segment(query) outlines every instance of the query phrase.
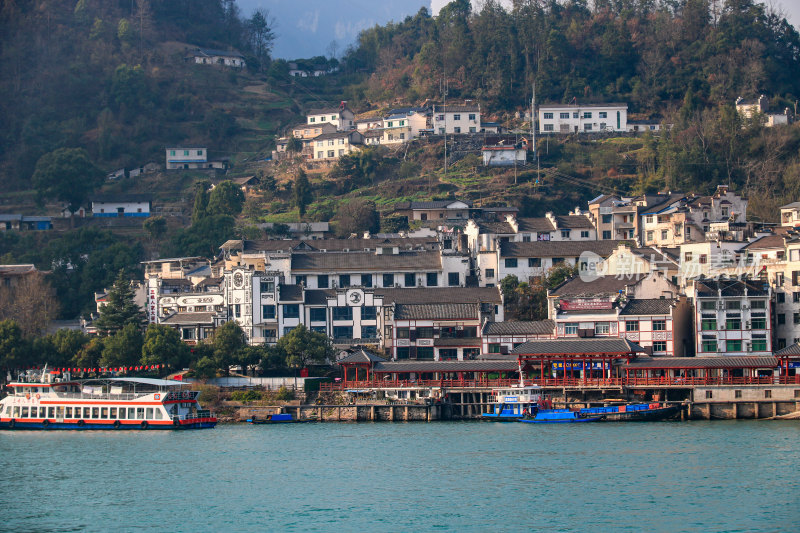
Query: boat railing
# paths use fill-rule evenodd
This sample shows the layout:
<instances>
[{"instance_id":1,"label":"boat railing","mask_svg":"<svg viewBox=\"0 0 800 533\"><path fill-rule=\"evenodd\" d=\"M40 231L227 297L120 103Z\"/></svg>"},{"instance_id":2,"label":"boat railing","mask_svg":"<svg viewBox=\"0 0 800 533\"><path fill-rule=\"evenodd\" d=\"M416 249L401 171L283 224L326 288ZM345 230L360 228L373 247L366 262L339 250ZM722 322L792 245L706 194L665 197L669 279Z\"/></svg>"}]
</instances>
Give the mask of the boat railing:
<instances>
[{"instance_id":1,"label":"boat railing","mask_svg":"<svg viewBox=\"0 0 800 533\"><path fill-rule=\"evenodd\" d=\"M192 420L200 418L210 418L214 416L210 410L202 409L186 414L174 415L170 418L173 420L179 420L183 421L188 420Z\"/></svg>"},{"instance_id":2,"label":"boat railing","mask_svg":"<svg viewBox=\"0 0 800 533\"><path fill-rule=\"evenodd\" d=\"M40 395L42 400L61 399L69 400L76 399L95 400L118 401L129 401L152 395L154 391L138 393L101 393L97 394L80 392L57 392L53 391L52 393Z\"/></svg>"}]
</instances>

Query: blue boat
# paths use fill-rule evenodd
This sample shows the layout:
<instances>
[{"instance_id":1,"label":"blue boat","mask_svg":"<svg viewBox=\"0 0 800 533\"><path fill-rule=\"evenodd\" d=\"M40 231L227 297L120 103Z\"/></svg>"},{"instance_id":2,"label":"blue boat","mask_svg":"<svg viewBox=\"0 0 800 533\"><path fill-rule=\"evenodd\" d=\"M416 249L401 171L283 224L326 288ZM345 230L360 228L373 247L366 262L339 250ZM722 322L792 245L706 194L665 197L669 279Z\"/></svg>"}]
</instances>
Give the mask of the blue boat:
<instances>
[{"instance_id":1,"label":"blue boat","mask_svg":"<svg viewBox=\"0 0 800 533\"><path fill-rule=\"evenodd\" d=\"M491 420L506 421L514 421L536 411L545 402L540 387L536 385L525 386L521 384L519 385L513 385L499 389L493 390L490 402L492 405L492 411L487 413L482 413L482 418Z\"/></svg>"},{"instance_id":2,"label":"blue boat","mask_svg":"<svg viewBox=\"0 0 800 533\"><path fill-rule=\"evenodd\" d=\"M266 418L260 419L254 416L246 421L251 424L270 424L293 423L297 423L301 421L295 419L292 414L288 413L280 413L276 414L268 415Z\"/></svg>"},{"instance_id":3,"label":"blue boat","mask_svg":"<svg viewBox=\"0 0 800 533\"><path fill-rule=\"evenodd\" d=\"M572 411L568 409L546 409L535 411L531 417L519 418L516 421L526 423L571 423L594 422L602 420L603 416L590 416L579 411Z\"/></svg>"}]
</instances>

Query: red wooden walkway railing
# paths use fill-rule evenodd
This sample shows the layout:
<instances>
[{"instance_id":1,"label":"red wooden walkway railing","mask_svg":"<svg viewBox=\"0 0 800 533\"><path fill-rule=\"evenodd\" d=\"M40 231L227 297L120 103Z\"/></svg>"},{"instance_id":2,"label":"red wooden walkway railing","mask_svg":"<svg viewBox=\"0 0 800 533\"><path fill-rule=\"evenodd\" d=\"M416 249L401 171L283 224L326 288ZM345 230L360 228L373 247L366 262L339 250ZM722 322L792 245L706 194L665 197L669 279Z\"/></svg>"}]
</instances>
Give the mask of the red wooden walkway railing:
<instances>
[{"instance_id":1,"label":"red wooden walkway railing","mask_svg":"<svg viewBox=\"0 0 800 533\"><path fill-rule=\"evenodd\" d=\"M779 385L800 384L800 376L779 377L692 377L678 378L656 377L602 378L581 379L577 378L548 378L537 380L526 380L525 385L535 384L544 387L579 387L594 388L617 387L675 387L725 385ZM519 379L469 380L446 379L442 380L380 380L354 381L320 384L321 392L364 389L385 389L431 387L454 388L482 388L489 389L519 385Z\"/></svg>"}]
</instances>

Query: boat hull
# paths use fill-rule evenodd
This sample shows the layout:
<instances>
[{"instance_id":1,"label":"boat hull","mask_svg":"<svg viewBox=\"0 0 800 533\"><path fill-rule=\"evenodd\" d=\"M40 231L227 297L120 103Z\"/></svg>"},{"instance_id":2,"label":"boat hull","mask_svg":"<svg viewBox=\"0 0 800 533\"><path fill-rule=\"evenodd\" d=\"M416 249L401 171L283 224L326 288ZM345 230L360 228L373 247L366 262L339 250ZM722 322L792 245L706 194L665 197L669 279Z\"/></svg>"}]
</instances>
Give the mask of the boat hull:
<instances>
[{"instance_id":1,"label":"boat hull","mask_svg":"<svg viewBox=\"0 0 800 533\"><path fill-rule=\"evenodd\" d=\"M174 430L197 429L207 429L214 428L217 423L216 417L207 419L196 419L181 421L178 425L171 421L145 421L136 421L128 423L121 421L110 423L106 421L98 422L89 421L61 422L55 422L30 420L22 421L18 420L8 421L0 421L0 430L41 430L45 431L58 430L110 430L114 431L129 430Z\"/></svg>"},{"instance_id":2,"label":"boat hull","mask_svg":"<svg viewBox=\"0 0 800 533\"><path fill-rule=\"evenodd\" d=\"M612 413L605 414L604 421L611 422L634 421L649 421L666 420L677 417L680 413L682 409L683 405L675 405L656 409L651 409L639 411L632 411Z\"/></svg>"},{"instance_id":3,"label":"boat hull","mask_svg":"<svg viewBox=\"0 0 800 533\"><path fill-rule=\"evenodd\" d=\"M575 418L553 419L544 419L540 420L532 419L517 419L518 422L526 423L541 424L558 424L573 423L596 422L601 421L603 417L590 417L588 418Z\"/></svg>"}]
</instances>

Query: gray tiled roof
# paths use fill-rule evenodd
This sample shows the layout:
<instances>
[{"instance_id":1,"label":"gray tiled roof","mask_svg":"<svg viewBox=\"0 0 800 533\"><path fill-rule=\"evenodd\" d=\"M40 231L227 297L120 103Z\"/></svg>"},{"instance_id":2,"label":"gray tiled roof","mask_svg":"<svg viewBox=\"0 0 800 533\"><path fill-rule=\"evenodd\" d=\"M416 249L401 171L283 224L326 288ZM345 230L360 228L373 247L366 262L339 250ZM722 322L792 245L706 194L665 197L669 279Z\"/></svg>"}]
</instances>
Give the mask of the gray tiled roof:
<instances>
[{"instance_id":1,"label":"gray tiled roof","mask_svg":"<svg viewBox=\"0 0 800 533\"><path fill-rule=\"evenodd\" d=\"M554 231L555 228L550 220L545 217L523 217L517 219L518 226L520 232L531 232Z\"/></svg>"},{"instance_id":2,"label":"gray tiled roof","mask_svg":"<svg viewBox=\"0 0 800 533\"><path fill-rule=\"evenodd\" d=\"M327 305L327 301L328 297L336 296L336 290L332 289L311 289L305 291L305 305Z\"/></svg>"},{"instance_id":3,"label":"gray tiled roof","mask_svg":"<svg viewBox=\"0 0 800 533\"><path fill-rule=\"evenodd\" d=\"M434 339L434 346L444 347L451 346L458 346L456 347L465 346L465 347L472 346L481 346L482 342L480 338L476 337L465 337L459 338L440 338Z\"/></svg>"},{"instance_id":4,"label":"gray tiled roof","mask_svg":"<svg viewBox=\"0 0 800 533\"><path fill-rule=\"evenodd\" d=\"M506 234L512 235L516 233L509 222L478 222L479 229L481 233Z\"/></svg>"},{"instance_id":5,"label":"gray tiled roof","mask_svg":"<svg viewBox=\"0 0 800 533\"><path fill-rule=\"evenodd\" d=\"M213 317L215 313L207 312L179 312L160 322L164 324L186 325L199 324L213 324Z\"/></svg>"},{"instance_id":6,"label":"gray tiled roof","mask_svg":"<svg viewBox=\"0 0 800 533\"><path fill-rule=\"evenodd\" d=\"M371 352L367 351L362 348L337 361L337 364L350 363L369 363L386 362L387 360Z\"/></svg>"},{"instance_id":7,"label":"gray tiled roof","mask_svg":"<svg viewBox=\"0 0 800 533\"><path fill-rule=\"evenodd\" d=\"M446 112L479 112L480 108L478 104L474 104L456 105L446 104L448 105L433 105L433 113Z\"/></svg>"},{"instance_id":8,"label":"gray tiled roof","mask_svg":"<svg viewBox=\"0 0 800 533\"><path fill-rule=\"evenodd\" d=\"M301 285L295 285L279 284L279 301L284 302L298 302L302 301L303 297L303 291Z\"/></svg>"},{"instance_id":9,"label":"gray tiled roof","mask_svg":"<svg viewBox=\"0 0 800 533\"><path fill-rule=\"evenodd\" d=\"M537 335L550 334L554 334L555 328L555 322L552 320L543 320L541 321L525 321L487 322L483 329L483 335L528 335L532 334Z\"/></svg>"},{"instance_id":10,"label":"gray tiled roof","mask_svg":"<svg viewBox=\"0 0 800 533\"><path fill-rule=\"evenodd\" d=\"M519 369L516 360L510 361L488 360L475 360L459 361L455 360L441 361L431 361L403 360L397 361L376 363L373 367L373 371L378 373L409 372L460 372L503 371L515 371Z\"/></svg>"},{"instance_id":11,"label":"gray tiled roof","mask_svg":"<svg viewBox=\"0 0 800 533\"><path fill-rule=\"evenodd\" d=\"M547 241L525 242L509 242L501 244L501 257L578 257L584 252L591 251L605 258L611 255L620 243L629 241L600 240L602 241Z\"/></svg>"},{"instance_id":12,"label":"gray tiled roof","mask_svg":"<svg viewBox=\"0 0 800 533\"><path fill-rule=\"evenodd\" d=\"M152 195L148 194L100 194L98 195L94 195L89 198L89 201L93 203L147 203L152 202Z\"/></svg>"},{"instance_id":13,"label":"gray tiled roof","mask_svg":"<svg viewBox=\"0 0 800 533\"><path fill-rule=\"evenodd\" d=\"M449 303L440 303L436 304L397 304L394 316L395 320L426 320L435 319L443 320L472 319L477 320L479 317L479 310L477 304Z\"/></svg>"},{"instance_id":14,"label":"gray tiled roof","mask_svg":"<svg viewBox=\"0 0 800 533\"><path fill-rule=\"evenodd\" d=\"M398 246L401 250L419 249L438 250L439 243L436 237L426 238L415 237L411 238L371 239L328 239L306 240L297 239L285 240L278 239L266 240L247 240L242 246L242 241L229 241L219 248L231 249L235 250L244 247L244 252L273 252L277 251L288 252L299 248L311 251L337 251L350 250L355 251L374 250L378 247Z\"/></svg>"},{"instance_id":15,"label":"gray tiled roof","mask_svg":"<svg viewBox=\"0 0 800 533\"><path fill-rule=\"evenodd\" d=\"M581 215L568 215L564 216L556 216L557 224L559 229L594 229L594 226L587 216Z\"/></svg>"},{"instance_id":16,"label":"gray tiled roof","mask_svg":"<svg viewBox=\"0 0 800 533\"><path fill-rule=\"evenodd\" d=\"M292 255L292 271L297 272L333 272L337 271L350 272L360 272L379 271L390 272L411 271L415 272L441 270L441 256L439 251L403 251L396 255L386 254L377 254L373 252L363 252L297 253Z\"/></svg>"},{"instance_id":17,"label":"gray tiled roof","mask_svg":"<svg viewBox=\"0 0 800 533\"><path fill-rule=\"evenodd\" d=\"M782 248L785 246L784 235L769 235L749 243L741 249L756 250Z\"/></svg>"},{"instance_id":18,"label":"gray tiled roof","mask_svg":"<svg viewBox=\"0 0 800 533\"><path fill-rule=\"evenodd\" d=\"M384 297L384 306L392 303L401 304L425 304L464 303L470 304L480 302L498 304L502 302L499 287L428 287L424 288L407 288L387 289L381 288L375 289L375 294Z\"/></svg>"},{"instance_id":19,"label":"gray tiled roof","mask_svg":"<svg viewBox=\"0 0 800 533\"><path fill-rule=\"evenodd\" d=\"M694 280L697 297L718 297L718 290L721 290L722 296L731 296L729 297L743 296L746 288L749 296L766 296L769 294L768 287L765 282L750 280L727 279L711 280L713 279L701 280Z\"/></svg>"},{"instance_id":20,"label":"gray tiled roof","mask_svg":"<svg viewBox=\"0 0 800 533\"><path fill-rule=\"evenodd\" d=\"M672 311L672 306L673 300L667 299L631 299L621 311L619 315L671 315Z\"/></svg>"},{"instance_id":21,"label":"gray tiled roof","mask_svg":"<svg viewBox=\"0 0 800 533\"><path fill-rule=\"evenodd\" d=\"M786 347L775 352L775 356L795 356L800 355L800 343L795 343Z\"/></svg>"},{"instance_id":22,"label":"gray tiled roof","mask_svg":"<svg viewBox=\"0 0 800 533\"><path fill-rule=\"evenodd\" d=\"M676 368L777 368L780 364L777 358L771 357L747 357L723 356L721 357L638 357L629 363L627 367L634 368L654 368L659 369Z\"/></svg>"},{"instance_id":23,"label":"gray tiled roof","mask_svg":"<svg viewBox=\"0 0 800 533\"><path fill-rule=\"evenodd\" d=\"M579 277L575 277L567 281L550 291L550 295L557 296L579 296L588 297L613 295L625 290L627 286L634 285L646 276L640 274L636 274L629 276L599 276L595 279L589 281L585 281Z\"/></svg>"},{"instance_id":24,"label":"gray tiled roof","mask_svg":"<svg viewBox=\"0 0 800 533\"><path fill-rule=\"evenodd\" d=\"M586 339L570 339L536 340L529 341L512 350L505 358L515 358L519 355L552 355L595 354L619 354L643 352L642 348L626 339L614 338L588 338Z\"/></svg>"}]
</instances>

